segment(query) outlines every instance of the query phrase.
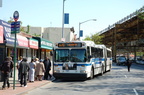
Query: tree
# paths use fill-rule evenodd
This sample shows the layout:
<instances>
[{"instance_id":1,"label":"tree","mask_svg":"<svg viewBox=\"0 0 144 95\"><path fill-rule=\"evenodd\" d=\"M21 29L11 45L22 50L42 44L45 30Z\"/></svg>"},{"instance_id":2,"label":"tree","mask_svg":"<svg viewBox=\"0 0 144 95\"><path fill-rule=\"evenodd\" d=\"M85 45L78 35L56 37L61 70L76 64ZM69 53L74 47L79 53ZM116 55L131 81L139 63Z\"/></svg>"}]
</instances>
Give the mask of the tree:
<instances>
[{"instance_id":1,"label":"tree","mask_svg":"<svg viewBox=\"0 0 144 95\"><path fill-rule=\"evenodd\" d=\"M86 36L86 38L84 40L94 41L95 44L102 44L102 40L103 36L101 36L97 33L95 34L94 34L90 36Z\"/></svg>"},{"instance_id":2,"label":"tree","mask_svg":"<svg viewBox=\"0 0 144 95\"><path fill-rule=\"evenodd\" d=\"M136 11L136 13L137 17L141 20L144 20L144 11L143 13L144 9L140 10L142 11Z\"/></svg>"},{"instance_id":3,"label":"tree","mask_svg":"<svg viewBox=\"0 0 144 95\"><path fill-rule=\"evenodd\" d=\"M87 37L83 40L87 40L92 41L91 38L92 37L86 36Z\"/></svg>"},{"instance_id":4,"label":"tree","mask_svg":"<svg viewBox=\"0 0 144 95\"><path fill-rule=\"evenodd\" d=\"M138 18L140 19L144 19L144 12L142 13L138 13Z\"/></svg>"}]
</instances>

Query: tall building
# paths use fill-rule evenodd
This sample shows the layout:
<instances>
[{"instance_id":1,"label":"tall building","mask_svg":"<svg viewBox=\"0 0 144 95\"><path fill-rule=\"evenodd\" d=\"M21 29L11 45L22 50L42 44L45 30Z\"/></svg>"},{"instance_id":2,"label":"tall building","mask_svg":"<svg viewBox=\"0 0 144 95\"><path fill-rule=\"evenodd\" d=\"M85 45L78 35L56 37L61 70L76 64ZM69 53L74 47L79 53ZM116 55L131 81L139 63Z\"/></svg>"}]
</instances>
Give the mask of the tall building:
<instances>
[{"instance_id":1,"label":"tall building","mask_svg":"<svg viewBox=\"0 0 144 95\"><path fill-rule=\"evenodd\" d=\"M44 27L46 28L40 27L29 27L29 30L28 27L24 27L25 32L26 31L29 31L29 34L34 36L38 36L42 38L46 39L54 43L57 42L63 41L62 40L62 28L60 27ZM66 41L70 41L74 40L74 28L73 27L71 28L64 28L63 35L63 36L65 40Z\"/></svg>"}]
</instances>

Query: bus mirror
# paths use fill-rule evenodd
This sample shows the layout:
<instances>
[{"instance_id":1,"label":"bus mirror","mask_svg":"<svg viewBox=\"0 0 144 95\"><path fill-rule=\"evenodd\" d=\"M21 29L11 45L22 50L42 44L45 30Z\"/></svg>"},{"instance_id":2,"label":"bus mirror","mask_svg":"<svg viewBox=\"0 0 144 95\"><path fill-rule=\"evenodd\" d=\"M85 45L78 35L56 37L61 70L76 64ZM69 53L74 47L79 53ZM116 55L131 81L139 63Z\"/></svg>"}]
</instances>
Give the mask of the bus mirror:
<instances>
[{"instance_id":1,"label":"bus mirror","mask_svg":"<svg viewBox=\"0 0 144 95\"><path fill-rule=\"evenodd\" d=\"M89 59L93 57L91 56L90 54L88 57Z\"/></svg>"},{"instance_id":2,"label":"bus mirror","mask_svg":"<svg viewBox=\"0 0 144 95\"><path fill-rule=\"evenodd\" d=\"M50 56L53 56L53 51L50 51Z\"/></svg>"}]
</instances>

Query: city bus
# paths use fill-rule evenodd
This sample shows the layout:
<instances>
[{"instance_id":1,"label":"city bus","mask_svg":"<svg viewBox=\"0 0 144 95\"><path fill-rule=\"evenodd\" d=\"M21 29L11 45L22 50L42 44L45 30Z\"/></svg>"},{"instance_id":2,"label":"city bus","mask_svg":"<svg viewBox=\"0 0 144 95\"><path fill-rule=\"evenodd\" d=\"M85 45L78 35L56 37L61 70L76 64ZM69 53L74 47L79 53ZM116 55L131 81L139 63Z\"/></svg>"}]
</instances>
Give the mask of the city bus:
<instances>
[{"instance_id":1,"label":"city bus","mask_svg":"<svg viewBox=\"0 0 144 95\"><path fill-rule=\"evenodd\" d=\"M55 43L53 53L53 76L57 79L80 79L85 80L89 78L89 79L93 79L95 75L99 75L97 74L103 75L104 72L109 71L111 70L112 64L112 54L111 49L106 48L106 46L104 45L97 45L92 41L73 41L69 42L59 42Z\"/></svg>"}]
</instances>

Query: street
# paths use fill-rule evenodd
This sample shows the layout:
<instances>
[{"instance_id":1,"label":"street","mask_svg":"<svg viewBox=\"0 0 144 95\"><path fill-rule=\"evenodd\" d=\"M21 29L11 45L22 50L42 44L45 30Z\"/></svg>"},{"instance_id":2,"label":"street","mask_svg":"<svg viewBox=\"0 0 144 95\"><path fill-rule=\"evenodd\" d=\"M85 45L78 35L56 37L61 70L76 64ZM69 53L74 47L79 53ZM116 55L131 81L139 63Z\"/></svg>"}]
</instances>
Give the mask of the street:
<instances>
[{"instance_id":1,"label":"street","mask_svg":"<svg viewBox=\"0 0 144 95\"><path fill-rule=\"evenodd\" d=\"M79 81L57 80L41 87L22 94L23 95L144 95L144 72L143 74L144 69L144 65L134 64L132 64L131 69L131 70L129 73L126 66L116 66L114 62L111 72L110 72L105 73L103 76L95 76L93 80Z\"/></svg>"}]
</instances>

